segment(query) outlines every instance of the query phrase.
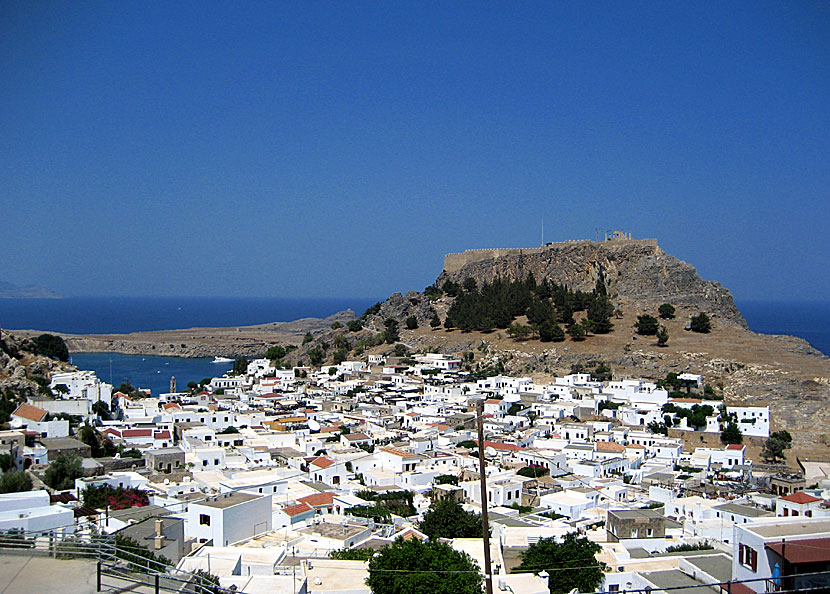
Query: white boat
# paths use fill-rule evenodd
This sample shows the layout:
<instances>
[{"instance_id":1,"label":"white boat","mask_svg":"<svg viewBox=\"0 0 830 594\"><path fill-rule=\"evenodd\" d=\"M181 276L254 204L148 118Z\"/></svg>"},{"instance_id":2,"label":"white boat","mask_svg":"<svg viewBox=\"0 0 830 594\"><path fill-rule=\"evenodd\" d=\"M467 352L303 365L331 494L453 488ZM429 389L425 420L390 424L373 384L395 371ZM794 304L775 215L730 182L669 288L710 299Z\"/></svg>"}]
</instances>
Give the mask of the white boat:
<instances>
[{"instance_id":1,"label":"white boat","mask_svg":"<svg viewBox=\"0 0 830 594\"><path fill-rule=\"evenodd\" d=\"M216 356L212 362L213 363L224 363L233 362L233 359L229 358Z\"/></svg>"}]
</instances>

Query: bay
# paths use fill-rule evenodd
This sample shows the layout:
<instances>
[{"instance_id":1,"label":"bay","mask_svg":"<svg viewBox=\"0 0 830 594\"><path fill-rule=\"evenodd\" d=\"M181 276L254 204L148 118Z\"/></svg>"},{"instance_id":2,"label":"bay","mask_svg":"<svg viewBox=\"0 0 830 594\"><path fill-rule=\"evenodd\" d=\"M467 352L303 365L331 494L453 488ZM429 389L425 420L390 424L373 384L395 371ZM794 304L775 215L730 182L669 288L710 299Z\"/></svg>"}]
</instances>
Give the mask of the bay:
<instances>
[{"instance_id":1,"label":"bay","mask_svg":"<svg viewBox=\"0 0 830 594\"><path fill-rule=\"evenodd\" d=\"M186 384L191 381L198 382L204 378L220 376L232 368L233 362L213 363L213 358L196 358L164 357L145 355L131 355L115 353L72 353L70 362L80 369L95 371L100 380L113 384L116 389L124 381L136 388L149 388L154 396L169 392L171 376L175 376L178 391L187 391Z\"/></svg>"}]
</instances>

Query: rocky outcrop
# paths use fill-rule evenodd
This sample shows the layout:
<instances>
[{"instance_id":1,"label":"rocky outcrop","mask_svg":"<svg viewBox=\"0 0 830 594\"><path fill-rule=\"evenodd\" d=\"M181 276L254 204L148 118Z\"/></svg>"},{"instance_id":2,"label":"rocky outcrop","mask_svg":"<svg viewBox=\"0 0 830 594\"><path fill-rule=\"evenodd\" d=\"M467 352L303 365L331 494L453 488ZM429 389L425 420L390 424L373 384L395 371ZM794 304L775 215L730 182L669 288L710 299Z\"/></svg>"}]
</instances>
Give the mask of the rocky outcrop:
<instances>
[{"instance_id":1,"label":"rocky outcrop","mask_svg":"<svg viewBox=\"0 0 830 594\"><path fill-rule=\"evenodd\" d=\"M541 248L525 250L473 250L462 254L446 256L445 267L437 282L439 286L449 279L460 282L469 277L482 281L491 281L497 278L510 279L524 278L531 273L537 280L548 279L575 290L591 291L595 286L601 272L614 301L650 308L663 303L689 307L746 328L747 324L737 308L730 291L718 283L701 279L694 267L664 252L654 240L615 240L602 242L584 241L549 244Z\"/></svg>"},{"instance_id":2,"label":"rocky outcrop","mask_svg":"<svg viewBox=\"0 0 830 594\"><path fill-rule=\"evenodd\" d=\"M28 338L11 334L3 330L0 339L0 392L10 391L17 397L21 399L35 396L44 390L40 385L49 381L53 373L76 369L70 365L45 357L36 355L33 342Z\"/></svg>"}]
</instances>

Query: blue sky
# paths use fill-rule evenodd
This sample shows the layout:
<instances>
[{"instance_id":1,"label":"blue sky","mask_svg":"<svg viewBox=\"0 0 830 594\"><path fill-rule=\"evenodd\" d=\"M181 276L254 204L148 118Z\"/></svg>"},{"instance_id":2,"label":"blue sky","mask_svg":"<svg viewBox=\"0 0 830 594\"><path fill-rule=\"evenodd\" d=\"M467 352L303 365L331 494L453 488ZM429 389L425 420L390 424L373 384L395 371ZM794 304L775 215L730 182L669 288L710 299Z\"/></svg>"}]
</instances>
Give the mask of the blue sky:
<instances>
[{"instance_id":1,"label":"blue sky","mask_svg":"<svg viewBox=\"0 0 830 594\"><path fill-rule=\"evenodd\" d=\"M830 10L826 3L439 3L57 3L3 2L0 6L0 202L2 214L0 281L46 285L65 295L215 295L380 297L430 284L441 270L443 254L469 248L537 246L544 218L547 240L594 238L596 228L624 228L638 237L657 237L664 250L697 266L703 277L720 281L740 299L826 299L830 293L830 250L825 239L830 217Z\"/></svg>"}]
</instances>

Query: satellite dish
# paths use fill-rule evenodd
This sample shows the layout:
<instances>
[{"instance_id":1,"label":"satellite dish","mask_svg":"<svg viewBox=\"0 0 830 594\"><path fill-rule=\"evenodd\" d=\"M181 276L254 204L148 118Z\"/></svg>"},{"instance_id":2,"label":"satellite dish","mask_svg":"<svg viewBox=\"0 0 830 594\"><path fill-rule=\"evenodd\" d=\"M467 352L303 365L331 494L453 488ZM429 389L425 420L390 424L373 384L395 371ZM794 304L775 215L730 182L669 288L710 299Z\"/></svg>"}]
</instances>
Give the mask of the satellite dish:
<instances>
[{"instance_id":1,"label":"satellite dish","mask_svg":"<svg viewBox=\"0 0 830 594\"><path fill-rule=\"evenodd\" d=\"M307 422L307 424L308 428L312 431L320 431L321 427L319 422L317 421L312 419Z\"/></svg>"},{"instance_id":2,"label":"satellite dish","mask_svg":"<svg viewBox=\"0 0 830 594\"><path fill-rule=\"evenodd\" d=\"M489 456L495 456L497 452L496 451L493 447L489 446L485 448L485 454Z\"/></svg>"},{"instance_id":3,"label":"satellite dish","mask_svg":"<svg viewBox=\"0 0 830 594\"><path fill-rule=\"evenodd\" d=\"M374 402L378 404L384 404L384 400L379 396L375 396L374 398Z\"/></svg>"}]
</instances>

